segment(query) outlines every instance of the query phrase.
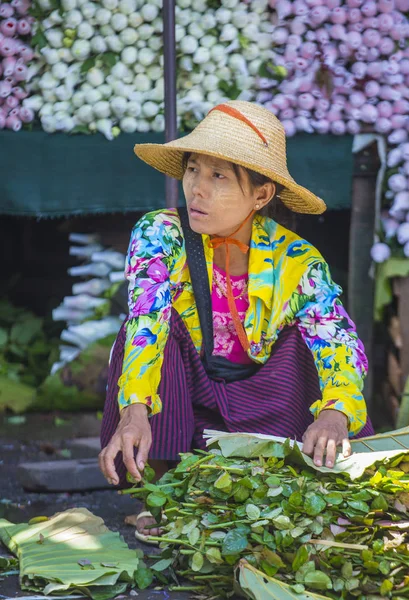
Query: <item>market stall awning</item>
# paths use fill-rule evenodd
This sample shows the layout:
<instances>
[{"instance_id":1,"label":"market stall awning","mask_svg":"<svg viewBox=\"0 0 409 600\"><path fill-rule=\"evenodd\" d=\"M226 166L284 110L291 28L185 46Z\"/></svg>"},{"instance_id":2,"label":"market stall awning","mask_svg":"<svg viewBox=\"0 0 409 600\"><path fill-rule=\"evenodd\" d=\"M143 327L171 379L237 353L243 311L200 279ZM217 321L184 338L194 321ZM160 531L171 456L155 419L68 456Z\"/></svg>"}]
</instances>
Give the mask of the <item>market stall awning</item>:
<instances>
[{"instance_id":1,"label":"market stall awning","mask_svg":"<svg viewBox=\"0 0 409 600\"><path fill-rule=\"evenodd\" d=\"M100 135L85 135L47 134L41 131L22 131L18 133L0 130L0 214L34 217L48 217L151 210L165 206L165 177L136 158L133 152L134 143L162 143L164 139L162 134L123 134L110 143ZM290 172L297 182L307 187L325 200L329 209L341 209L350 207L353 165L352 136L309 135L305 134L288 139L288 160Z\"/></svg>"}]
</instances>

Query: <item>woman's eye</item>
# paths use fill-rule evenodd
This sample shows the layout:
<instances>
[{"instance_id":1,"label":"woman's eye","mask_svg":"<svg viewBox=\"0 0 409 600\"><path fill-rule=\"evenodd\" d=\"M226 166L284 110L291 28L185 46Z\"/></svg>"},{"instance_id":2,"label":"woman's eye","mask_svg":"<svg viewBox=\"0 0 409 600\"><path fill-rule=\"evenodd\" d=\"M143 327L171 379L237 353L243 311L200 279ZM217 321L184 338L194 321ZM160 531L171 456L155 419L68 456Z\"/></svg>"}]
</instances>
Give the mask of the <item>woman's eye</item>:
<instances>
[{"instance_id":1,"label":"woman's eye","mask_svg":"<svg viewBox=\"0 0 409 600\"><path fill-rule=\"evenodd\" d=\"M220 179L224 179L224 176L222 174L215 172L214 174L216 178Z\"/></svg>"},{"instance_id":2,"label":"woman's eye","mask_svg":"<svg viewBox=\"0 0 409 600\"><path fill-rule=\"evenodd\" d=\"M187 167L187 170L190 172L194 172L196 170L195 167Z\"/></svg>"}]
</instances>

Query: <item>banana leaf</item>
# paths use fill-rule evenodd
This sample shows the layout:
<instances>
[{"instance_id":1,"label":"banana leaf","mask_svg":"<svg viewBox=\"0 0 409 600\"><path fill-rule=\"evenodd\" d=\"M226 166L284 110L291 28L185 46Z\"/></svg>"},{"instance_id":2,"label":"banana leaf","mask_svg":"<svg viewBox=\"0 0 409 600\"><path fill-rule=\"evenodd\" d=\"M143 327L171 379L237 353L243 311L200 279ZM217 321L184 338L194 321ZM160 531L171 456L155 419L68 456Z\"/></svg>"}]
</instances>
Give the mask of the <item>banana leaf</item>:
<instances>
[{"instance_id":1,"label":"banana leaf","mask_svg":"<svg viewBox=\"0 0 409 600\"><path fill-rule=\"evenodd\" d=\"M36 389L19 381L12 380L6 376L0 375L0 413L4 410L8 409L16 413L21 413L26 411L28 407L34 403L36 395Z\"/></svg>"},{"instance_id":2,"label":"banana leaf","mask_svg":"<svg viewBox=\"0 0 409 600\"><path fill-rule=\"evenodd\" d=\"M239 563L236 574L240 590L246 598L253 600L331 600L327 597L317 593L302 591L303 585L299 592L295 591L296 587L288 585L259 571L243 559Z\"/></svg>"},{"instance_id":3,"label":"banana leaf","mask_svg":"<svg viewBox=\"0 0 409 600\"><path fill-rule=\"evenodd\" d=\"M302 443L275 436L269 436L262 434L221 432L210 430L205 430L204 435L208 446L218 445L224 457L254 458L260 456L280 456L280 452L286 455L291 454L291 458L296 462L307 466L323 473L344 473L349 475L352 480L359 478L372 465L380 462L388 464L400 456L409 454L409 427L400 430L350 441L354 452L350 457L344 458L342 454L338 454L333 468L321 467L316 466L311 458L302 452Z\"/></svg>"},{"instance_id":4,"label":"banana leaf","mask_svg":"<svg viewBox=\"0 0 409 600\"><path fill-rule=\"evenodd\" d=\"M129 549L119 533L110 531L105 525L102 519L94 515L85 508L76 508L57 514L46 520L34 519L34 522L15 525L4 519L0 519L0 540L18 557L20 565L20 588L43 592L49 594L64 591L70 593L81 593L96 600L107 600L126 590L128 584L134 584L138 561L135 551Z\"/></svg>"}]
</instances>

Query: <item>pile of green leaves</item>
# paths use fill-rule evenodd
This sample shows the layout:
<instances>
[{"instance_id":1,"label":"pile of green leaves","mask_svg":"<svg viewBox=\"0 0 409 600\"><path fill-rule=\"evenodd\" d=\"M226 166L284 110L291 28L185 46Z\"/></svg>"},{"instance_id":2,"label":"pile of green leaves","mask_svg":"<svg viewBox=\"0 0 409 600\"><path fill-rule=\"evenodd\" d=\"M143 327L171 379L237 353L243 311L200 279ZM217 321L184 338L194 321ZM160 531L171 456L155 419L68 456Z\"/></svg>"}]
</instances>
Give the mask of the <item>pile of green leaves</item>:
<instances>
[{"instance_id":1,"label":"pile of green leaves","mask_svg":"<svg viewBox=\"0 0 409 600\"><path fill-rule=\"evenodd\" d=\"M292 464L292 452L288 441L282 445L276 444L274 456L249 459L223 457L217 449L212 453L184 454L178 466L167 473L155 484L145 479L143 487L126 490L144 501L163 529L163 534L159 539L162 552L156 571L168 569L179 590L191 589L213 598L229 597L233 594L234 567L241 559L270 577L290 585L295 597L307 590L337 599L409 598L409 454L393 458L388 463L368 468L361 477L352 481L347 474L318 472L304 465ZM180 579L189 579L189 586L179 586Z\"/></svg>"},{"instance_id":2,"label":"pile of green leaves","mask_svg":"<svg viewBox=\"0 0 409 600\"><path fill-rule=\"evenodd\" d=\"M7 408L16 412L23 412L34 402L36 389L49 373L50 366L57 356L59 328L51 321L47 322L26 309L16 307L6 300L0 300L0 410Z\"/></svg>"}]
</instances>

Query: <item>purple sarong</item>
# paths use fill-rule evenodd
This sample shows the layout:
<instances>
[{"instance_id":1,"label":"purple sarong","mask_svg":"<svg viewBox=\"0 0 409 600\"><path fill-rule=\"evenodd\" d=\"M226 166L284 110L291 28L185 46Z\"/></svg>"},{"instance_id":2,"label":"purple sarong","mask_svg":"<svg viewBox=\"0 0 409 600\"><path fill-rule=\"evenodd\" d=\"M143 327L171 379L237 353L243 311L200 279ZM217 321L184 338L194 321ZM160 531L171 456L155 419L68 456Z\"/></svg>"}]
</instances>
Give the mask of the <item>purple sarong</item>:
<instances>
[{"instance_id":1,"label":"purple sarong","mask_svg":"<svg viewBox=\"0 0 409 600\"><path fill-rule=\"evenodd\" d=\"M149 455L151 459L177 460L179 452L189 452L193 448L206 449L202 435L205 428L233 432L253 432L292 438L301 441L305 430L314 421L308 407L321 397L318 375L312 355L296 327L287 327L283 329L274 345L269 360L252 376L247 379L229 383L209 379L187 330L179 314L172 308L170 333L165 347L159 392L162 402L162 412L150 419L153 441ZM125 336L124 324L117 337L111 359L101 433L101 443L102 449L108 444L116 429L119 421L118 396L118 380L122 373ZM116 467L122 483L125 477L125 469L120 453L116 460ZM357 438L374 434L373 429L369 419Z\"/></svg>"}]
</instances>

